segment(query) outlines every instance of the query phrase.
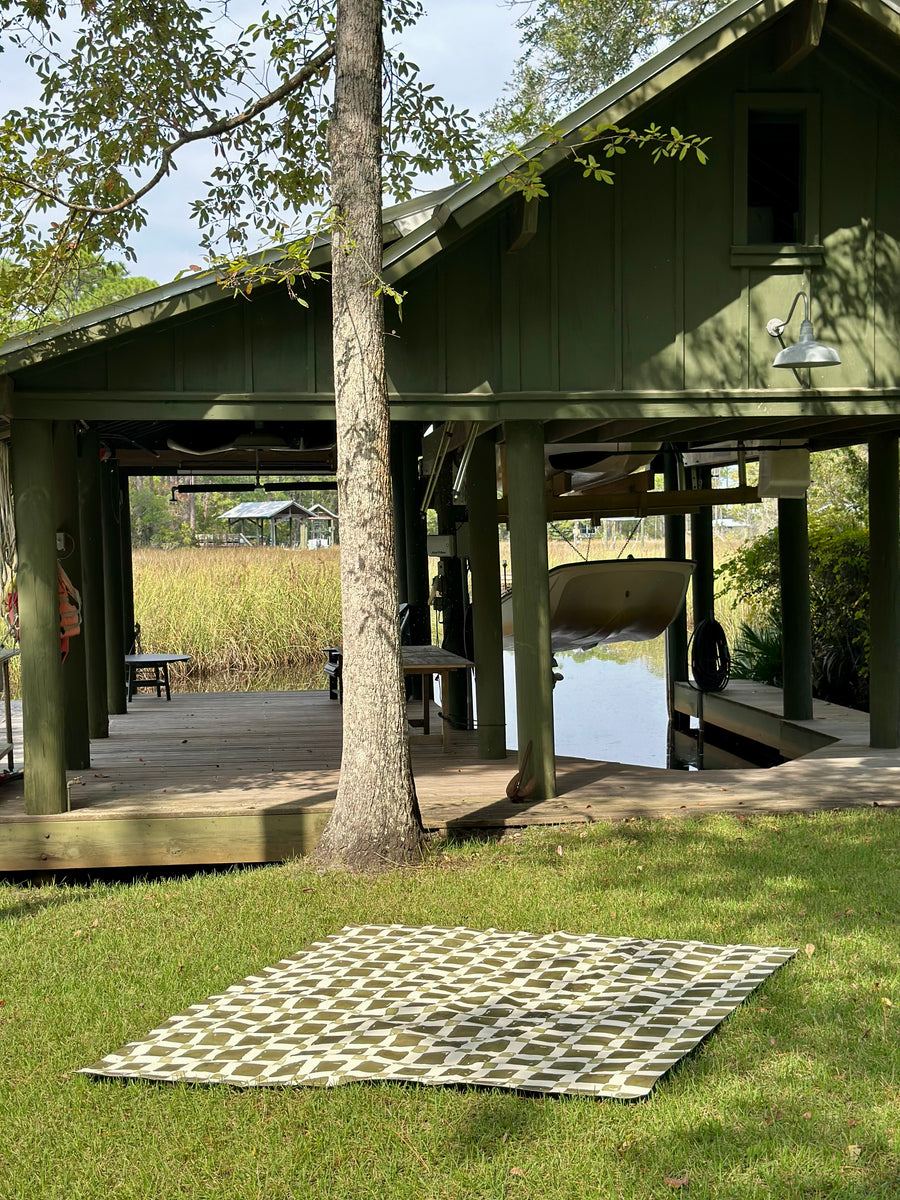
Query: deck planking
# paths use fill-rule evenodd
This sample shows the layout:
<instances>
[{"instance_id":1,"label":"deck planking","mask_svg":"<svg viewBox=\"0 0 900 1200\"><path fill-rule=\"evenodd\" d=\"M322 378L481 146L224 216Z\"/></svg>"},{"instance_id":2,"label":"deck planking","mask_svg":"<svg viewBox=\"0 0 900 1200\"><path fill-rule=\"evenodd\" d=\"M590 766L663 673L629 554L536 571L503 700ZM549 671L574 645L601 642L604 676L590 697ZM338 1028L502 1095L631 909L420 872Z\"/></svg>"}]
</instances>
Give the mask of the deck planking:
<instances>
[{"instance_id":1,"label":"deck planking","mask_svg":"<svg viewBox=\"0 0 900 1200\"><path fill-rule=\"evenodd\" d=\"M272 861L309 850L327 818L337 791L342 736L340 705L319 692L174 694L170 703L150 695L134 697L127 714L110 718L110 738L92 742L92 768L69 774L71 812L51 817L25 816L21 782L0 787L0 870L37 869L42 866L158 865L162 863ZM900 752L869 749L862 741L868 718L829 706L835 712L819 713L812 726L828 745L778 768L687 772L571 758L557 759L558 798L517 804L506 799L506 785L516 769L515 755L496 761L478 760L475 733L454 731L450 753L443 753L436 710L432 735L411 731L413 767L423 820L429 829L462 831L531 825L550 825L643 817L669 818L716 813L812 811L863 804L895 805L900 794ZM736 688L732 702L738 723L763 713L782 727L777 711L778 692ZM21 733L17 717L17 762L21 762Z\"/></svg>"}]
</instances>

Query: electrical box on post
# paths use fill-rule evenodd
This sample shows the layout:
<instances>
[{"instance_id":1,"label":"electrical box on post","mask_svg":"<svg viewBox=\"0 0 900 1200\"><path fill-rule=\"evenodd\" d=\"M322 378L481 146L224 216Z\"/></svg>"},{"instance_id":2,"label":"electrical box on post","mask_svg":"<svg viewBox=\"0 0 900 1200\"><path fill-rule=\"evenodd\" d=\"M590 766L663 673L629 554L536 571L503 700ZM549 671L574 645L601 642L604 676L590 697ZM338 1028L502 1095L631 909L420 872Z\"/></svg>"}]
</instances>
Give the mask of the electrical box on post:
<instances>
[{"instance_id":1,"label":"electrical box on post","mask_svg":"<svg viewBox=\"0 0 900 1200\"><path fill-rule=\"evenodd\" d=\"M429 534L427 537L427 552L429 557L454 557L456 553L456 540L454 534Z\"/></svg>"},{"instance_id":2,"label":"electrical box on post","mask_svg":"<svg viewBox=\"0 0 900 1200\"><path fill-rule=\"evenodd\" d=\"M759 478L758 493L760 497L792 498L801 499L806 495L810 482L810 466L809 451L804 448L792 448L783 450L759 451Z\"/></svg>"}]
</instances>

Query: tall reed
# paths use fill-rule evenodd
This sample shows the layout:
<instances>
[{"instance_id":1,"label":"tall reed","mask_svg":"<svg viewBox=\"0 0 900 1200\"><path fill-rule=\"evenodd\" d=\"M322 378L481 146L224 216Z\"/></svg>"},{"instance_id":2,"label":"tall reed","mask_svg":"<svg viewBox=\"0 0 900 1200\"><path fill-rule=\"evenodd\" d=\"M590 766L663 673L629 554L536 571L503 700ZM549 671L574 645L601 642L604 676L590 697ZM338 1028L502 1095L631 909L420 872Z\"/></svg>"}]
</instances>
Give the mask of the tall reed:
<instances>
[{"instance_id":1,"label":"tall reed","mask_svg":"<svg viewBox=\"0 0 900 1200\"><path fill-rule=\"evenodd\" d=\"M134 550L135 619L140 625L143 651L191 654L193 667L202 670L256 670L298 665L321 659L321 648L341 641L339 549L299 550L230 547L174 550Z\"/></svg>"}]
</instances>

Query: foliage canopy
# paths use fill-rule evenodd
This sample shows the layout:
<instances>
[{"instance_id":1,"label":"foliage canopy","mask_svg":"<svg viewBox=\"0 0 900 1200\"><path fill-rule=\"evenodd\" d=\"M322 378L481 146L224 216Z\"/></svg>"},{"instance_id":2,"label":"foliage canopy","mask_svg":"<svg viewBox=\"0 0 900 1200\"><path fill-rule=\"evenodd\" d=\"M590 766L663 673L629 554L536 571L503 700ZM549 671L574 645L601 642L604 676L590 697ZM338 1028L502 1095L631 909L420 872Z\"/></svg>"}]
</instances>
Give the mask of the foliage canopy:
<instances>
[{"instance_id":1,"label":"foliage canopy","mask_svg":"<svg viewBox=\"0 0 900 1200\"><path fill-rule=\"evenodd\" d=\"M62 322L74 316L130 297L158 286L155 281L145 277L129 275L125 263L104 261L98 256L82 250L70 259L69 267L60 280L55 296L45 305L30 310L27 300L11 301L16 305L6 319L6 327L12 332L25 332L53 322ZM0 263L0 276L7 270L15 270L13 265L5 261Z\"/></svg>"},{"instance_id":2,"label":"foliage canopy","mask_svg":"<svg viewBox=\"0 0 900 1200\"><path fill-rule=\"evenodd\" d=\"M532 136L558 119L560 114L590 98L657 49L662 41L677 37L724 5L725 0L635 0L624 6L611 0L510 0L510 6L524 8L517 24L524 50L499 101L483 117L487 132L494 142L502 142L511 137Z\"/></svg>"},{"instance_id":3,"label":"foliage canopy","mask_svg":"<svg viewBox=\"0 0 900 1200\"><path fill-rule=\"evenodd\" d=\"M243 28L214 20L210 11L185 0L150 5L136 0L84 0L76 7L44 0L0 0L0 48L17 56L35 77L38 99L0 115L0 254L10 264L0 277L0 310L13 308L12 298L47 317L73 255L135 258L128 240L146 224L145 196L177 169L181 153L193 143L212 142L216 162L191 210L210 260L230 262L260 244L286 246L302 270L328 204L330 177L328 145L337 0L292 0ZM400 200L410 196L414 178L446 166L457 180L471 170L473 118L437 97L394 41L422 12L420 0L386 0L383 9L383 176L385 190ZM235 36L223 41L222 31L230 27Z\"/></svg>"}]
</instances>

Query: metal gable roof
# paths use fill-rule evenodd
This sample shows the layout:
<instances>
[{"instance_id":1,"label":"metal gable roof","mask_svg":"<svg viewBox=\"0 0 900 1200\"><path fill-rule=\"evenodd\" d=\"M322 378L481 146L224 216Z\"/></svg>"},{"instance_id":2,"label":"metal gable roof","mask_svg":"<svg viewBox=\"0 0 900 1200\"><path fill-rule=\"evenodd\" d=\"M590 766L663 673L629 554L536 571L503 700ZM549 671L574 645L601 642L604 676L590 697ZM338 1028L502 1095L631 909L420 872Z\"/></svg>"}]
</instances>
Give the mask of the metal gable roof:
<instances>
[{"instance_id":1,"label":"metal gable roof","mask_svg":"<svg viewBox=\"0 0 900 1200\"><path fill-rule=\"evenodd\" d=\"M294 500L281 501L242 502L220 515L219 519L262 519L295 516L307 518L315 515Z\"/></svg>"}]
</instances>

